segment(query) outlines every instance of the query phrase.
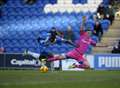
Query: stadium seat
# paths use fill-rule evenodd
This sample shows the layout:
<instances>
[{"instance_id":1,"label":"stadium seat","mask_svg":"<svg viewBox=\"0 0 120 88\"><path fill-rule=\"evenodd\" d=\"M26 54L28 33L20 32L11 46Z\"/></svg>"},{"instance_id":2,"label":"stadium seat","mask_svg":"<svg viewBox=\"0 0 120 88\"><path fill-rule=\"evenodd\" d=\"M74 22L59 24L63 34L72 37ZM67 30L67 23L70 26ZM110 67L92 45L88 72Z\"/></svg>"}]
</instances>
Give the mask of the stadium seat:
<instances>
[{"instance_id":1,"label":"stadium seat","mask_svg":"<svg viewBox=\"0 0 120 88\"><path fill-rule=\"evenodd\" d=\"M76 4L80 3L80 0L73 0L73 3Z\"/></svg>"},{"instance_id":2,"label":"stadium seat","mask_svg":"<svg viewBox=\"0 0 120 88\"><path fill-rule=\"evenodd\" d=\"M94 29L95 22L92 20L88 19L86 23L85 24L85 28L90 30L93 31Z\"/></svg>"},{"instance_id":3,"label":"stadium seat","mask_svg":"<svg viewBox=\"0 0 120 88\"><path fill-rule=\"evenodd\" d=\"M86 54L90 54L92 51L93 46L91 45L90 45L87 50Z\"/></svg>"},{"instance_id":4,"label":"stadium seat","mask_svg":"<svg viewBox=\"0 0 120 88\"><path fill-rule=\"evenodd\" d=\"M52 27L56 27L58 30L65 31L70 24L72 28L76 37L76 39L80 37L79 33L79 29L82 22L82 17L85 16L86 16L88 21L86 26L91 28L89 29L93 29L93 25L94 23L91 17L92 17L93 13L87 11L89 8L89 6L86 6L86 10L83 12L82 9L80 13L79 11L76 13L71 11L75 9L71 7L70 7L68 12L66 11L63 13L57 12L53 11L56 13L48 12L46 15L43 10L43 9L46 4L55 5L57 2L57 0L37 0L37 2L36 3L32 5L28 5L23 2L23 0L7 0L7 4L5 4L2 8L3 13L4 11L4 15L1 19L0 17L0 27L5 30L0 30L0 39L4 40L3 42L9 53L10 52L23 52L23 50L27 48L33 51L40 52L40 49L42 49L42 45L39 50L37 45L35 41L37 36L41 35L41 36L45 37L47 35L46 31L50 31ZM55 53L59 53L66 52L72 49L73 47L65 44L64 46L55 45L52 47L48 47L47 51L48 50L49 51L52 49ZM77 5L78 3L81 7L82 3L84 5L86 5L87 1L88 0L73 0L73 3ZM107 30L109 22L107 21L101 21L102 27ZM91 10L93 8L92 6ZM52 7L51 9L53 9ZM60 52L59 50L60 48Z\"/></svg>"},{"instance_id":5,"label":"stadium seat","mask_svg":"<svg viewBox=\"0 0 120 88\"><path fill-rule=\"evenodd\" d=\"M57 0L50 0L51 5L52 4L56 4L57 2Z\"/></svg>"},{"instance_id":6,"label":"stadium seat","mask_svg":"<svg viewBox=\"0 0 120 88\"><path fill-rule=\"evenodd\" d=\"M105 19L106 20L102 20L101 23L101 25L104 31L104 32L108 31L110 25L110 21Z\"/></svg>"},{"instance_id":7,"label":"stadium seat","mask_svg":"<svg viewBox=\"0 0 120 88\"><path fill-rule=\"evenodd\" d=\"M91 37L97 44L99 42L99 38L97 36L93 35Z\"/></svg>"}]
</instances>

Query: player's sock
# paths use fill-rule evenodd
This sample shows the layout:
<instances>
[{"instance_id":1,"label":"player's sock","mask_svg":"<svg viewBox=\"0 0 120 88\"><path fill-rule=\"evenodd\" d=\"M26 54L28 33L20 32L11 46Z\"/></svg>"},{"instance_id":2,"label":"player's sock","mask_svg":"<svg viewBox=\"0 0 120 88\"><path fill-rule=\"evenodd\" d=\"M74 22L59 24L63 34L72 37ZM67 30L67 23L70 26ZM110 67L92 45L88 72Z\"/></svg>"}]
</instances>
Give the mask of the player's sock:
<instances>
[{"instance_id":1,"label":"player's sock","mask_svg":"<svg viewBox=\"0 0 120 88\"><path fill-rule=\"evenodd\" d=\"M29 51L27 53L37 59L39 59L40 55L40 54Z\"/></svg>"}]
</instances>

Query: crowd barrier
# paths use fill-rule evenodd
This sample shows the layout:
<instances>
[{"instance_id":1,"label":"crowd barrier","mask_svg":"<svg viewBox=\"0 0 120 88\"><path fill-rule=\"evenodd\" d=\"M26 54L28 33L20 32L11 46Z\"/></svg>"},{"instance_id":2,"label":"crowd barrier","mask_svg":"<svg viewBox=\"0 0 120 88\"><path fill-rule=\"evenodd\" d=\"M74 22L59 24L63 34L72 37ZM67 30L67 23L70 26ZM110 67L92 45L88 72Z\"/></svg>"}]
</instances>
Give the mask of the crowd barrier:
<instances>
[{"instance_id":1,"label":"crowd barrier","mask_svg":"<svg viewBox=\"0 0 120 88\"><path fill-rule=\"evenodd\" d=\"M25 56L22 54L0 54L0 68L10 68L25 69L32 69L39 68L40 66L40 61L36 60L36 59L29 55ZM120 54L96 54L94 55L85 55L85 57L89 62L91 67L95 69L96 70L120 70ZM54 66L52 67L62 68L62 70L85 70L83 69L69 69L69 66L74 63L77 63L78 65L77 61L76 61L72 59L65 59L67 60L62 60L62 62L56 61L58 62L54 62ZM51 68L49 63L47 63L47 65L50 69Z\"/></svg>"},{"instance_id":2,"label":"crowd barrier","mask_svg":"<svg viewBox=\"0 0 120 88\"><path fill-rule=\"evenodd\" d=\"M120 70L120 54L96 54L94 55L85 55L85 57L88 61L90 63L90 67L96 70ZM65 70L84 70L82 69L69 69L69 66L74 63L78 64L78 62L72 59L68 60L63 60L62 63L62 69Z\"/></svg>"},{"instance_id":3,"label":"crowd barrier","mask_svg":"<svg viewBox=\"0 0 120 88\"><path fill-rule=\"evenodd\" d=\"M98 54L94 56L94 68L98 70L120 70L120 54Z\"/></svg>"},{"instance_id":4,"label":"crowd barrier","mask_svg":"<svg viewBox=\"0 0 120 88\"><path fill-rule=\"evenodd\" d=\"M0 68L11 68L24 69L33 69L41 67L40 66L40 62L31 56L28 56L30 55L25 56L21 54L0 54Z\"/></svg>"}]
</instances>

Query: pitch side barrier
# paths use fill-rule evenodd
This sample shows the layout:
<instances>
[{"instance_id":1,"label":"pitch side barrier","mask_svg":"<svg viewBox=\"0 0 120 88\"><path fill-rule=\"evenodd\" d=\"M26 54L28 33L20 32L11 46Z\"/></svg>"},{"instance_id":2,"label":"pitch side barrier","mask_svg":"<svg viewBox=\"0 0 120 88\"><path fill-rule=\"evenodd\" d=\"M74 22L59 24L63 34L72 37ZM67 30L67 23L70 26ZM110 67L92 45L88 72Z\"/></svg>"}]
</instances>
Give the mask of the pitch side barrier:
<instances>
[{"instance_id":1,"label":"pitch side barrier","mask_svg":"<svg viewBox=\"0 0 120 88\"><path fill-rule=\"evenodd\" d=\"M97 70L120 70L120 54L98 54L94 55L94 68Z\"/></svg>"},{"instance_id":2,"label":"pitch side barrier","mask_svg":"<svg viewBox=\"0 0 120 88\"><path fill-rule=\"evenodd\" d=\"M90 54L92 55L86 55L84 56L88 61L90 63L90 67L96 70L120 70L120 54L94 54L96 55ZM74 63L78 64L78 62L74 61L76 60L70 59L68 60L63 60L62 63L62 70L80 70L78 69L70 69L68 68L70 65Z\"/></svg>"},{"instance_id":3,"label":"pitch side barrier","mask_svg":"<svg viewBox=\"0 0 120 88\"><path fill-rule=\"evenodd\" d=\"M27 55L28 56L25 56L21 54L0 54L0 68L9 69L33 69L41 67L40 66L40 62L31 56Z\"/></svg>"},{"instance_id":4,"label":"pitch side barrier","mask_svg":"<svg viewBox=\"0 0 120 88\"><path fill-rule=\"evenodd\" d=\"M0 54L0 68L11 69L9 68L16 69L36 69L40 67L40 62L31 56L25 56L21 54L10 54L6 53L8 54ZM88 60L90 64L90 66L96 70L120 70L120 54L98 54L92 55L92 54L90 55L85 55L85 56ZM65 59L67 60L62 60L61 66L62 68L62 70L80 70L78 69L69 69L69 66L73 63L78 63L75 60L71 59ZM50 65L51 64L47 63L47 66L50 67ZM56 62L53 64L59 64L59 62L56 63Z\"/></svg>"}]
</instances>

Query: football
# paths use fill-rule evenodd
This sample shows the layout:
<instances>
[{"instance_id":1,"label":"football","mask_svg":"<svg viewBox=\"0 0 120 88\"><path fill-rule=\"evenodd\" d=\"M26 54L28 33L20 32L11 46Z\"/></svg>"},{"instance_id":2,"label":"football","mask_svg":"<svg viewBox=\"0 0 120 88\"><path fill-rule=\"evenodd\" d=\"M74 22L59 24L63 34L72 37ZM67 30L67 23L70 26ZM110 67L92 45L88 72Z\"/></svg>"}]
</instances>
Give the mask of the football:
<instances>
[{"instance_id":1,"label":"football","mask_svg":"<svg viewBox=\"0 0 120 88\"><path fill-rule=\"evenodd\" d=\"M46 66L41 66L40 68L40 72L44 73L48 72L48 67Z\"/></svg>"}]
</instances>

